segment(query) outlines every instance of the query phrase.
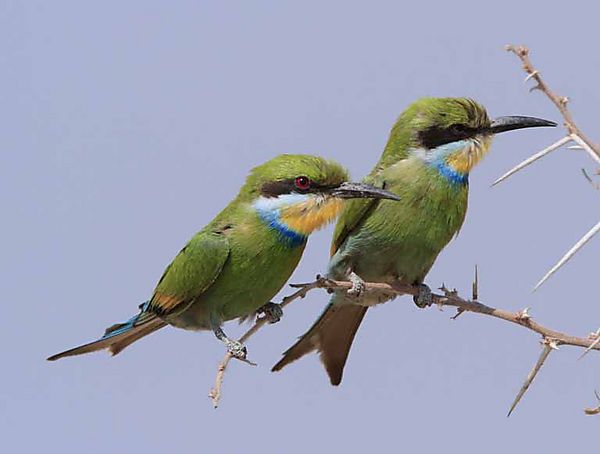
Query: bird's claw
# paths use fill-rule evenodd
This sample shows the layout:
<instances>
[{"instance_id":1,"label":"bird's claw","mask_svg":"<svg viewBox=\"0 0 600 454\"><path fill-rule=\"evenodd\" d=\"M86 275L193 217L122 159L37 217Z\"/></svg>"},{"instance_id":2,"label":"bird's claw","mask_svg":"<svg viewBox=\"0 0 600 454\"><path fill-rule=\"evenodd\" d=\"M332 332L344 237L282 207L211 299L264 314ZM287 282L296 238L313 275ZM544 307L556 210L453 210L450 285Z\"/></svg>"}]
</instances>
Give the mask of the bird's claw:
<instances>
[{"instance_id":1,"label":"bird's claw","mask_svg":"<svg viewBox=\"0 0 600 454\"><path fill-rule=\"evenodd\" d=\"M366 284L356 273L352 272L348 278L352 285L350 289L347 290L347 294L353 297L358 298L365 292L366 288Z\"/></svg>"},{"instance_id":2,"label":"bird's claw","mask_svg":"<svg viewBox=\"0 0 600 454\"><path fill-rule=\"evenodd\" d=\"M256 366L257 364L247 359L247 349L244 344L238 341L233 340L229 340L225 342L228 353L234 358L250 365Z\"/></svg>"},{"instance_id":3,"label":"bird's claw","mask_svg":"<svg viewBox=\"0 0 600 454\"><path fill-rule=\"evenodd\" d=\"M241 342L234 340L227 340L226 345L227 351L234 357L239 359L242 358L246 358L247 353L247 349Z\"/></svg>"},{"instance_id":4,"label":"bird's claw","mask_svg":"<svg viewBox=\"0 0 600 454\"><path fill-rule=\"evenodd\" d=\"M427 285L423 284L419 284L419 290L417 295L413 296L413 301L418 307L422 309L431 306L433 303L432 291Z\"/></svg>"},{"instance_id":5,"label":"bird's claw","mask_svg":"<svg viewBox=\"0 0 600 454\"><path fill-rule=\"evenodd\" d=\"M271 324L279 322L283 315L283 311L280 305L272 302L268 302L257 310L259 314L264 314L264 318L265 318L267 322Z\"/></svg>"}]
</instances>

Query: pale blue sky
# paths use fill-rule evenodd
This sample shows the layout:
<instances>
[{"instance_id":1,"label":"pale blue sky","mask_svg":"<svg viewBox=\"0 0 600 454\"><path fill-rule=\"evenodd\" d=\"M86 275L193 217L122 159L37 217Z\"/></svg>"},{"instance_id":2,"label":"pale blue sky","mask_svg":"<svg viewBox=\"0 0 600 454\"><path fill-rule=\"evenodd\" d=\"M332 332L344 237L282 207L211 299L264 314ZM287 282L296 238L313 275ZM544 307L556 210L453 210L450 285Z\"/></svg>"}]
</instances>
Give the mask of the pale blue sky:
<instances>
[{"instance_id":1,"label":"pale blue sky","mask_svg":"<svg viewBox=\"0 0 600 454\"><path fill-rule=\"evenodd\" d=\"M165 266L182 245L233 197L250 168L282 152L319 154L340 160L360 179L376 161L397 115L413 100L422 96L471 96L485 105L492 116L518 114L561 120L542 94L527 92L518 60L502 50L508 42L525 43L534 49L533 58L554 88L571 97L574 115L589 135L600 141L597 30L598 7L589 2L570 1L568 9L539 2L304 2L0 1L0 82L2 245L0 267L4 308L0 323L3 366L0 381L0 430L6 452L224 452L380 451L551 452L597 447L599 418L584 417L581 408L594 403L593 390L600 387L597 354L576 362L579 351L566 348L553 356L515 414L506 420L505 412L540 351L536 335L496 320L467 314L451 322L452 311L419 310L405 298L370 311L353 346L342 387L332 388L314 355L274 375L268 369L321 310L328 296L317 292L290 307L281 323L264 330L247 344L256 369L236 362L226 377L222 407L213 411L207 397L223 347L211 334L164 329L115 358L100 354L47 364L45 356L95 337L109 324L128 318L148 296ZM471 176L470 210L460 236L444 251L427 280L432 287L443 283L468 291L476 262L480 266L481 300L514 311L530 305L534 317L553 327L582 335L600 327L600 307L594 286L600 242L596 240L535 295L530 290L539 278L598 218L599 196L581 176L580 168L594 169L582 153L563 150L492 190L489 184L513 164L561 137L559 130L524 130L498 137L490 154ZM331 228L314 236L292 281L306 281L325 269ZM227 331L237 335L243 330L232 322Z\"/></svg>"}]
</instances>

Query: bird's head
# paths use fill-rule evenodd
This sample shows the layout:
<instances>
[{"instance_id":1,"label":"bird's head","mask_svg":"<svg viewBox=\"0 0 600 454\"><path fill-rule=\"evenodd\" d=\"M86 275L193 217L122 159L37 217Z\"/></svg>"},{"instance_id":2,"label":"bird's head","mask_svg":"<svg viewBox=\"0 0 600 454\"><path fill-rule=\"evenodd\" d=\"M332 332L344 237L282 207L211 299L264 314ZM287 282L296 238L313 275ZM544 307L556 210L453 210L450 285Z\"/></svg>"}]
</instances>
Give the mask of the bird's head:
<instances>
[{"instance_id":1,"label":"bird's head","mask_svg":"<svg viewBox=\"0 0 600 454\"><path fill-rule=\"evenodd\" d=\"M470 171L488 151L494 135L503 132L531 127L556 126L554 122L533 117L515 116L508 116L490 120L484 107L469 98L423 98L410 105L399 118L392 130L388 144L379 165L392 165L398 158L398 151L403 150L419 157L455 182L466 182Z\"/></svg>"},{"instance_id":2,"label":"bird's head","mask_svg":"<svg viewBox=\"0 0 600 454\"><path fill-rule=\"evenodd\" d=\"M364 183L351 183L346 170L336 162L311 155L281 155L252 170L242 191L247 201L267 225L295 242L304 242L308 235L335 219L341 210L345 199L357 198L400 199L394 194Z\"/></svg>"}]
</instances>

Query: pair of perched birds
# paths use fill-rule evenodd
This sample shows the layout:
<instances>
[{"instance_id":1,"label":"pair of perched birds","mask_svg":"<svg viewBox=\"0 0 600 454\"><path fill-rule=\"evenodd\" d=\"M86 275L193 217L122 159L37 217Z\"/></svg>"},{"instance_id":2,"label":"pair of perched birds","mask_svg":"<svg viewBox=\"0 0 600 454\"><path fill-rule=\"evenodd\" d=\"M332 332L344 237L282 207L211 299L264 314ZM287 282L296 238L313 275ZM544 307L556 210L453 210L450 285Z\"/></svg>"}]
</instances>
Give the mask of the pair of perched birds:
<instances>
[{"instance_id":1,"label":"pair of perched birds","mask_svg":"<svg viewBox=\"0 0 600 454\"><path fill-rule=\"evenodd\" d=\"M110 326L99 340L53 355L49 360L106 349L115 355L135 341L167 325L190 330L212 330L234 357L246 360L246 346L227 337L222 328L223 322L263 312L270 321L278 321L282 309L270 301L284 285L298 264L310 233L340 216L335 230L328 270L329 278L352 281L352 289L335 291L322 315L272 369L276 370L317 349L333 385L339 385L353 339L369 306L392 299L394 295L363 292L364 282L401 283L420 286L414 302L423 307L431 303L431 292L423 281L439 253L459 230L464 220L467 208L469 172L487 152L494 134L529 127L556 126L554 122L531 117L511 116L490 120L484 108L472 100L464 98L423 98L409 106L396 122L379 162L361 183L348 183L348 173L338 163L308 155L281 155L254 169L235 199L185 246L166 269L149 300L140 306L140 313L126 322Z\"/></svg>"}]
</instances>

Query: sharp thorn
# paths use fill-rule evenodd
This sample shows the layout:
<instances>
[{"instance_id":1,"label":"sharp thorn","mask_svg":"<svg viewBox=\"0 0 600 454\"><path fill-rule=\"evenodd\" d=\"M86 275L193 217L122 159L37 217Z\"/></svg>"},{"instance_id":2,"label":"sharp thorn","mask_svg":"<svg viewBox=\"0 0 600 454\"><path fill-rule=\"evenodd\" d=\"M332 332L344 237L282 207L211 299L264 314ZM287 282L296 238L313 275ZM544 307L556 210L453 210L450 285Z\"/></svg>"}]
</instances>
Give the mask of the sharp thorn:
<instances>
[{"instance_id":1,"label":"sharp thorn","mask_svg":"<svg viewBox=\"0 0 600 454\"><path fill-rule=\"evenodd\" d=\"M510 417L510 416L517 406L528 389L546 360L553 349L554 348L550 345L554 342L545 339L543 342L543 348L541 353L536 363L533 368L528 375L524 383L512 404L508 413L506 417Z\"/></svg>"},{"instance_id":2,"label":"sharp thorn","mask_svg":"<svg viewBox=\"0 0 600 454\"><path fill-rule=\"evenodd\" d=\"M234 356L233 358L238 360L251 366L257 366L257 363L255 363L245 358L236 357Z\"/></svg>"},{"instance_id":3,"label":"sharp thorn","mask_svg":"<svg viewBox=\"0 0 600 454\"><path fill-rule=\"evenodd\" d=\"M591 158L597 162L599 165L600 163L600 155L586 142L578 135L576 134L571 134L570 136L573 141L574 141L584 149L589 154Z\"/></svg>"},{"instance_id":4,"label":"sharp thorn","mask_svg":"<svg viewBox=\"0 0 600 454\"><path fill-rule=\"evenodd\" d=\"M534 287L533 291L535 291L545 282L566 263L591 239L594 235L600 231L600 222L599 222L586 233L565 255L554 265Z\"/></svg>"},{"instance_id":5,"label":"sharp thorn","mask_svg":"<svg viewBox=\"0 0 600 454\"><path fill-rule=\"evenodd\" d=\"M492 185L492 187L498 184L506 179L515 173L521 170L529 165L553 151L559 148L572 140L573 140L570 136L566 136L537 153L531 156L514 167L508 171L496 180Z\"/></svg>"},{"instance_id":6,"label":"sharp thorn","mask_svg":"<svg viewBox=\"0 0 600 454\"><path fill-rule=\"evenodd\" d=\"M592 333L595 335L596 339L580 356L577 360L581 360L584 357L592 350L596 348L600 343L600 329L595 332L597 333Z\"/></svg>"},{"instance_id":7,"label":"sharp thorn","mask_svg":"<svg viewBox=\"0 0 600 454\"><path fill-rule=\"evenodd\" d=\"M596 185L590 176L584 168L581 169L583 175L589 183L596 187Z\"/></svg>"},{"instance_id":8,"label":"sharp thorn","mask_svg":"<svg viewBox=\"0 0 600 454\"><path fill-rule=\"evenodd\" d=\"M528 307L527 307L521 311L517 312L516 316L517 320L527 323L529 320L531 320L531 315L529 312L530 308Z\"/></svg>"},{"instance_id":9,"label":"sharp thorn","mask_svg":"<svg viewBox=\"0 0 600 454\"><path fill-rule=\"evenodd\" d=\"M475 267L475 275L474 280L472 286L472 297L473 301L479 300L478 299L478 283L479 285L478 278L478 268L476 264Z\"/></svg>"},{"instance_id":10,"label":"sharp thorn","mask_svg":"<svg viewBox=\"0 0 600 454\"><path fill-rule=\"evenodd\" d=\"M451 320L455 320L464 313L467 311L458 307L457 312L453 317L452 315Z\"/></svg>"},{"instance_id":11,"label":"sharp thorn","mask_svg":"<svg viewBox=\"0 0 600 454\"><path fill-rule=\"evenodd\" d=\"M525 83L529 81L529 80L537 75L539 75L539 71L538 70L534 70L534 71L527 75L524 81Z\"/></svg>"}]
</instances>

